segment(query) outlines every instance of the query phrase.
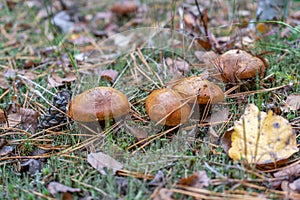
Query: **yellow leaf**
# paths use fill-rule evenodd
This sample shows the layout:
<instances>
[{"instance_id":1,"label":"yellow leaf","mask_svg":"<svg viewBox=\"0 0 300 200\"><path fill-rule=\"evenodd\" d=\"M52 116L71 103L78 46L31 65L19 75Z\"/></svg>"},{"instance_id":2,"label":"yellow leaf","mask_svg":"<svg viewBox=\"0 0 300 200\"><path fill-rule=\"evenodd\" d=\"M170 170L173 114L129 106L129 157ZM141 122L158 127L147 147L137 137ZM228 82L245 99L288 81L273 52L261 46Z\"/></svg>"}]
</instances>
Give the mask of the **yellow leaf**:
<instances>
[{"instance_id":1,"label":"yellow leaf","mask_svg":"<svg viewBox=\"0 0 300 200\"><path fill-rule=\"evenodd\" d=\"M234 129L231 138L231 147L229 150L229 156L234 160L245 160L249 163L260 164L266 164L273 163L289 158L290 156L298 151L296 140L296 135L292 133L292 128L288 121L281 117L274 114L271 110L267 113L258 111L260 110L253 104L250 104L246 109L240 120L235 122Z\"/></svg>"}]
</instances>

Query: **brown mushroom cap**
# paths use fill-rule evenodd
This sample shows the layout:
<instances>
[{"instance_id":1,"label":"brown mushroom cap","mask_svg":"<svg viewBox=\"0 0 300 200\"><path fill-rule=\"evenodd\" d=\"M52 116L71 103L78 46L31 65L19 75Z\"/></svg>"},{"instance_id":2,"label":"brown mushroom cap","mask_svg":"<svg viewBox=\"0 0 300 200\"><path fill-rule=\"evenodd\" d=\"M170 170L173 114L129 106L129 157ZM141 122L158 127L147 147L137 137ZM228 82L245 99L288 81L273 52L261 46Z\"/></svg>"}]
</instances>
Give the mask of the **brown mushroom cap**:
<instances>
[{"instance_id":1,"label":"brown mushroom cap","mask_svg":"<svg viewBox=\"0 0 300 200\"><path fill-rule=\"evenodd\" d=\"M101 121L107 119L113 119L111 118L117 119L129 113L130 107L127 97L121 92L113 88L109 87L97 87L86 91L73 98L69 106L69 113L70 117L76 121L83 122L90 122Z\"/></svg>"},{"instance_id":2,"label":"brown mushroom cap","mask_svg":"<svg viewBox=\"0 0 300 200\"><path fill-rule=\"evenodd\" d=\"M183 80L172 86L172 89L179 93L184 99L190 99L188 103L194 103L196 96L197 98L198 104L206 104L211 103L213 104L218 103L224 101L224 93L220 87L211 82L207 80L204 80L200 77L194 76L183 79Z\"/></svg>"},{"instance_id":3,"label":"brown mushroom cap","mask_svg":"<svg viewBox=\"0 0 300 200\"><path fill-rule=\"evenodd\" d=\"M122 15L127 15L136 11L137 11L138 7L136 3L132 1L122 0L118 2L117 2L112 6L111 11L117 14Z\"/></svg>"},{"instance_id":4,"label":"brown mushroom cap","mask_svg":"<svg viewBox=\"0 0 300 200\"><path fill-rule=\"evenodd\" d=\"M183 124L187 122L191 111L190 106L187 104L183 105L183 102L181 96L176 92L171 89L166 88L164 89L159 89L152 92L148 97L146 101L146 111L152 121L157 122L161 121L160 124L163 124L169 126L175 126L179 124ZM166 120L162 120L165 116Z\"/></svg>"},{"instance_id":5,"label":"brown mushroom cap","mask_svg":"<svg viewBox=\"0 0 300 200\"><path fill-rule=\"evenodd\" d=\"M221 74L222 78L224 82L229 82L234 83L240 80L256 77L257 73L260 76L264 76L268 64L268 60L264 59L254 56L247 52L242 50L234 49L235 50L230 50L218 57L213 61L214 64L218 69Z\"/></svg>"}]
</instances>

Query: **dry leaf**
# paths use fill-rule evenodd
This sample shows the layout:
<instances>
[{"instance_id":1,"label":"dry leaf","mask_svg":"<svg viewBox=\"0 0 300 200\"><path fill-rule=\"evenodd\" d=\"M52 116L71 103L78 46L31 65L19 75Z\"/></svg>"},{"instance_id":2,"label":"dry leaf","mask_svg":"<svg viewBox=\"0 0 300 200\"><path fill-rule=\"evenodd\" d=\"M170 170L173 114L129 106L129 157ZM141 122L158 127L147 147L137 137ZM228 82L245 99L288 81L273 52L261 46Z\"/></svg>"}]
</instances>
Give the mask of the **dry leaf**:
<instances>
[{"instance_id":1,"label":"dry leaf","mask_svg":"<svg viewBox=\"0 0 300 200\"><path fill-rule=\"evenodd\" d=\"M214 51L195 51L195 53L194 53L196 57L199 61L201 63L205 64L209 69L213 69L214 68L212 64L212 61L218 57L218 53L217 55Z\"/></svg>"},{"instance_id":2,"label":"dry leaf","mask_svg":"<svg viewBox=\"0 0 300 200\"><path fill-rule=\"evenodd\" d=\"M26 77L31 80L34 80L38 78L37 74L36 74L31 70L19 70L17 73Z\"/></svg>"},{"instance_id":3,"label":"dry leaf","mask_svg":"<svg viewBox=\"0 0 300 200\"><path fill-rule=\"evenodd\" d=\"M4 146L0 148L0 154L1 158L3 156L9 155L8 154L12 153L12 152L14 149L14 147L10 146Z\"/></svg>"},{"instance_id":4,"label":"dry leaf","mask_svg":"<svg viewBox=\"0 0 300 200\"><path fill-rule=\"evenodd\" d=\"M276 178L281 178L279 177L285 178L284 180L293 180L300 175L300 164L295 165L289 166L288 166L272 175ZM272 182L272 186L276 188L280 186L283 180L279 180L280 181L276 181Z\"/></svg>"},{"instance_id":5,"label":"dry leaf","mask_svg":"<svg viewBox=\"0 0 300 200\"><path fill-rule=\"evenodd\" d=\"M124 125L126 126L126 128L130 133L131 134L136 137L137 140L139 141L144 139L147 138L148 134L148 132L140 128L135 127L133 126L129 126L128 124Z\"/></svg>"},{"instance_id":6,"label":"dry leaf","mask_svg":"<svg viewBox=\"0 0 300 200\"><path fill-rule=\"evenodd\" d=\"M295 191L300 192L300 178L297 179L291 183L289 184L289 188Z\"/></svg>"},{"instance_id":7,"label":"dry leaf","mask_svg":"<svg viewBox=\"0 0 300 200\"><path fill-rule=\"evenodd\" d=\"M181 72L183 75L188 73L190 69L189 65L185 60L179 59L174 60L168 57L167 59L166 57L166 62L170 69L170 72L173 73L177 71Z\"/></svg>"},{"instance_id":8,"label":"dry leaf","mask_svg":"<svg viewBox=\"0 0 300 200\"><path fill-rule=\"evenodd\" d=\"M81 189L79 188L73 188L69 187L57 182L51 182L47 187L47 188L50 193L50 194L54 195L58 193L63 193L70 192L72 193L77 192L81 192Z\"/></svg>"},{"instance_id":9,"label":"dry leaf","mask_svg":"<svg viewBox=\"0 0 300 200\"><path fill-rule=\"evenodd\" d=\"M22 129L26 130L28 129L33 133L35 133L38 123L38 116L39 116L38 112L35 111L31 109L28 109L20 108L20 112L12 113L8 114L8 123L9 127L16 127L17 125L21 125Z\"/></svg>"},{"instance_id":10,"label":"dry leaf","mask_svg":"<svg viewBox=\"0 0 300 200\"><path fill-rule=\"evenodd\" d=\"M4 139L0 139L0 148L4 147L8 142Z\"/></svg>"},{"instance_id":11,"label":"dry leaf","mask_svg":"<svg viewBox=\"0 0 300 200\"><path fill-rule=\"evenodd\" d=\"M106 175L106 173L104 169L105 168L112 170L113 170L113 173L115 173L123 168L123 164L122 164L111 157L101 152L97 152L99 153L91 153L87 156L87 160L89 164L100 172L101 174Z\"/></svg>"},{"instance_id":12,"label":"dry leaf","mask_svg":"<svg viewBox=\"0 0 300 200\"><path fill-rule=\"evenodd\" d=\"M111 69L107 69L109 70L103 70L101 73L101 78L107 79L109 81L114 82L118 76L119 72L115 70Z\"/></svg>"},{"instance_id":13,"label":"dry leaf","mask_svg":"<svg viewBox=\"0 0 300 200\"><path fill-rule=\"evenodd\" d=\"M300 107L300 94L291 94L287 97L286 101L286 105L283 106L282 109L287 112L290 110L293 111L298 110Z\"/></svg>"},{"instance_id":14,"label":"dry leaf","mask_svg":"<svg viewBox=\"0 0 300 200\"><path fill-rule=\"evenodd\" d=\"M234 130L231 137L231 147L228 152L230 157L234 160L241 160L245 159L248 163L252 163L262 165L270 164L287 159L292 155L298 151L296 140L296 135L293 133L291 125L289 124L287 120L279 116L274 115L271 110L267 113L258 111L260 110L253 104L250 104L245 110L245 112L242 116L239 121L235 121Z\"/></svg>"},{"instance_id":15,"label":"dry leaf","mask_svg":"<svg viewBox=\"0 0 300 200\"><path fill-rule=\"evenodd\" d=\"M51 88L52 87L57 87L62 86L66 83L70 83L75 81L76 79L76 75L74 73L70 72L68 72L66 73L64 78L60 77L60 76L53 72L48 78L48 82Z\"/></svg>"},{"instance_id":16,"label":"dry leaf","mask_svg":"<svg viewBox=\"0 0 300 200\"><path fill-rule=\"evenodd\" d=\"M5 122L6 121L6 117L4 112L1 108L0 111L0 123Z\"/></svg>"},{"instance_id":17,"label":"dry leaf","mask_svg":"<svg viewBox=\"0 0 300 200\"><path fill-rule=\"evenodd\" d=\"M226 131L221 140L222 147L227 154L228 154L228 152L231 147L231 140L232 134L234 130L232 126L231 128Z\"/></svg>"},{"instance_id":18,"label":"dry leaf","mask_svg":"<svg viewBox=\"0 0 300 200\"><path fill-rule=\"evenodd\" d=\"M28 171L30 175L34 175L38 173L41 169L41 161L39 160L33 159L29 159L29 160L24 162L24 163L21 164L21 170L22 172L26 172Z\"/></svg>"},{"instance_id":19,"label":"dry leaf","mask_svg":"<svg viewBox=\"0 0 300 200\"><path fill-rule=\"evenodd\" d=\"M157 188L153 193L151 196L151 200L173 200L172 196L173 194L174 193L170 190L166 188Z\"/></svg>"},{"instance_id":20,"label":"dry leaf","mask_svg":"<svg viewBox=\"0 0 300 200\"><path fill-rule=\"evenodd\" d=\"M164 180L164 174L160 169L155 176L154 179L149 182L148 185L153 186L158 186L162 184Z\"/></svg>"},{"instance_id":21,"label":"dry leaf","mask_svg":"<svg viewBox=\"0 0 300 200\"><path fill-rule=\"evenodd\" d=\"M0 74L0 88L4 89L8 89L9 88L9 84L7 80L3 74Z\"/></svg>"},{"instance_id":22,"label":"dry leaf","mask_svg":"<svg viewBox=\"0 0 300 200\"><path fill-rule=\"evenodd\" d=\"M205 171L199 171L197 172L196 172L189 177L180 179L178 183L178 184L187 186L192 187L199 188L208 187L210 183L210 177L209 179Z\"/></svg>"}]
</instances>

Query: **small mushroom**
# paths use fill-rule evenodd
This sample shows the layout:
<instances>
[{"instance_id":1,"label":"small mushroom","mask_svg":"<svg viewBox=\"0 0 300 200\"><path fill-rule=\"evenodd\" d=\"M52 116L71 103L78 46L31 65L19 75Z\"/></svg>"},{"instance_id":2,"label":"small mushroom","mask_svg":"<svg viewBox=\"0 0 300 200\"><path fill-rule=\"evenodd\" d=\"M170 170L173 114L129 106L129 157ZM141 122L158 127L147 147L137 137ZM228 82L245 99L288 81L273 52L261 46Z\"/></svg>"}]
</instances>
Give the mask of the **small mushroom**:
<instances>
[{"instance_id":1,"label":"small mushroom","mask_svg":"<svg viewBox=\"0 0 300 200\"><path fill-rule=\"evenodd\" d=\"M224 82L231 83L235 83L241 80L243 80L251 78L258 76L263 77L268 66L268 61L265 59L251 55L251 54L245 51L237 49L233 49L235 50L230 50L224 53L213 61L213 63L219 71Z\"/></svg>"},{"instance_id":2,"label":"small mushroom","mask_svg":"<svg viewBox=\"0 0 300 200\"><path fill-rule=\"evenodd\" d=\"M179 94L173 90L168 88L163 88L165 89L159 89L154 91L150 94L146 100L145 107L146 105L146 111L152 121L157 122L164 125L171 126L175 126L179 124L183 124L187 122L191 111L190 106L187 104L183 104L184 102Z\"/></svg>"},{"instance_id":3,"label":"small mushroom","mask_svg":"<svg viewBox=\"0 0 300 200\"><path fill-rule=\"evenodd\" d=\"M111 11L117 14L122 15L127 15L136 11L137 11L138 7L136 3L133 1L125 0L121 0L121 1L114 3L111 9Z\"/></svg>"},{"instance_id":4,"label":"small mushroom","mask_svg":"<svg viewBox=\"0 0 300 200\"><path fill-rule=\"evenodd\" d=\"M111 87L95 87L97 88L90 89L84 92L73 98L69 106L69 113L70 117L76 121L83 122L90 122L101 121L109 119L117 119L129 113L130 107L127 97L121 92Z\"/></svg>"},{"instance_id":5,"label":"small mushroom","mask_svg":"<svg viewBox=\"0 0 300 200\"><path fill-rule=\"evenodd\" d=\"M220 87L211 82L207 80L204 80L200 77L194 76L183 79L171 87L173 88L172 89L179 93L184 99L189 99L189 103L194 103L195 101L196 96L197 98L198 104L206 104L210 103L215 104L224 101L224 93Z\"/></svg>"}]
</instances>

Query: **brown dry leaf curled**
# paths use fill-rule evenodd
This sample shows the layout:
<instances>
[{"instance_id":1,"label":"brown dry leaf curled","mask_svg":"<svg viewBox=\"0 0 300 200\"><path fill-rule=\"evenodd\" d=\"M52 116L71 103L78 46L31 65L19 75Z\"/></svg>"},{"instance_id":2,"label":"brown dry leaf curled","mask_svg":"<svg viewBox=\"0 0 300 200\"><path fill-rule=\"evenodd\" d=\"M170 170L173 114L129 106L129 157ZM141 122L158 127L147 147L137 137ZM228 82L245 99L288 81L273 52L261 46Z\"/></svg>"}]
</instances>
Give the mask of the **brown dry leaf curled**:
<instances>
[{"instance_id":1,"label":"brown dry leaf curled","mask_svg":"<svg viewBox=\"0 0 300 200\"><path fill-rule=\"evenodd\" d=\"M20 107L20 112L12 113L8 114L8 121L9 127L16 127L17 125L21 125L22 129L26 130L29 129L33 134L36 131L38 123L38 119L39 113L31 109L21 108Z\"/></svg>"},{"instance_id":2,"label":"brown dry leaf curled","mask_svg":"<svg viewBox=\"0 0 300 200\"><path fill-rule=\"evenodd\" d=\"M70 83L76 81L76 75L72 72L67 72L64 77L64 78L61 77L57 74L53 72L48 78L48 82L51 88L52 87L57 87L62 86L66 83Z\"/></svg>"},{"instance_id":3,"label":"brown dry leaf curled","mask_svg":"<svg viewBox=\"0 0 300 200\"><path fill-rule=\"evenodd\" d=\"M178 183L178 184L192 187L199 188L208 187L210 183L210 177L209 179L205 171L199 171L194 173L189 177L180 179Z\"/></svg>"},{"instance_id":4,"label":"brown dry leaf curled","mask_svg":"<svg viewBox=\"0 0 300 200\"><path fill-rule=\"evenodd\" d=\"M249 163L264 165L278 162L287 159L292 155L298 151L296 140L296 136L293 132L291 126L287 120L279 116L274 115L271 110L267 113L259 111L258 107L251 103L246 109L240 120L235 122L234 129L231 138L231 147L228 153L230 157L234 160L245 160Z\"/></svg>"},{"instance_id":5,"label":"brown dry leaf curled","mask_svg":"<svg viewBox=\"0 0 300 200\"><path fill-rule=\"evenodd\" d=\"M106 173L104 169L105 168L113 170L113 173L115 173L123 168L123 164L122 164L111 157L101 152L97 152L99 153L91 153L87 156L87 160L89 164L100 172L101 174L106 175Z\"/></svg>"}]
</instances>

